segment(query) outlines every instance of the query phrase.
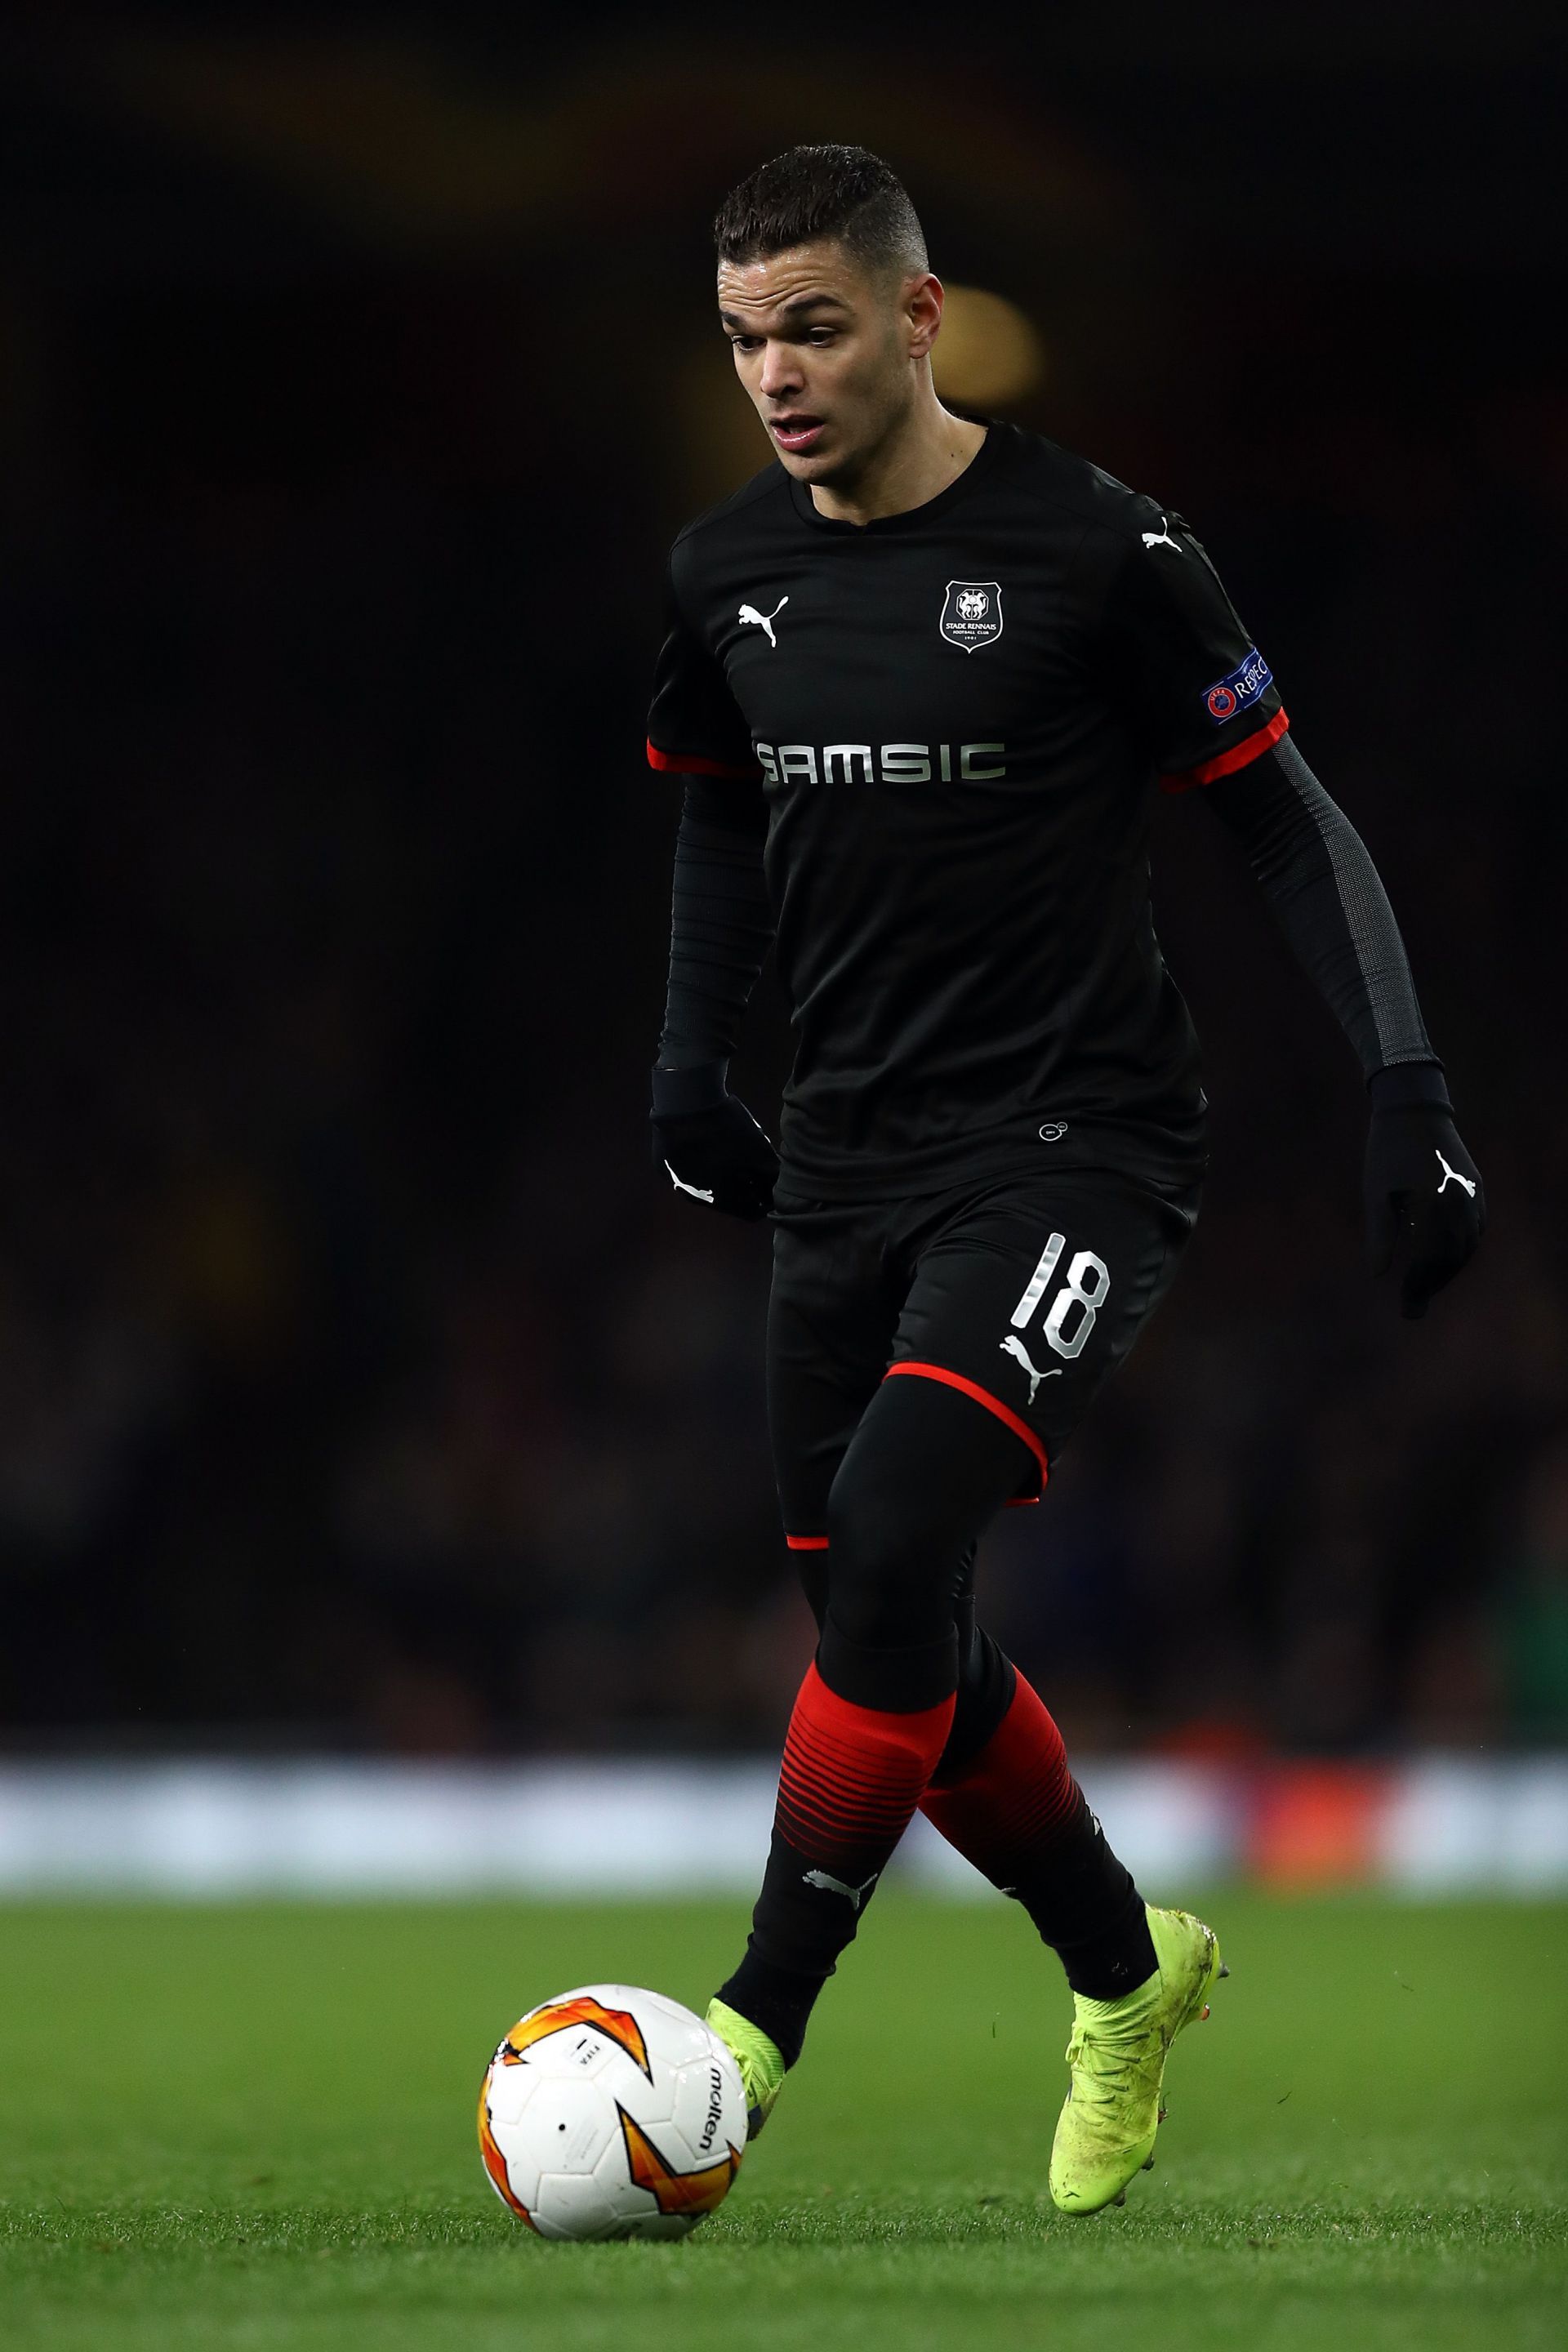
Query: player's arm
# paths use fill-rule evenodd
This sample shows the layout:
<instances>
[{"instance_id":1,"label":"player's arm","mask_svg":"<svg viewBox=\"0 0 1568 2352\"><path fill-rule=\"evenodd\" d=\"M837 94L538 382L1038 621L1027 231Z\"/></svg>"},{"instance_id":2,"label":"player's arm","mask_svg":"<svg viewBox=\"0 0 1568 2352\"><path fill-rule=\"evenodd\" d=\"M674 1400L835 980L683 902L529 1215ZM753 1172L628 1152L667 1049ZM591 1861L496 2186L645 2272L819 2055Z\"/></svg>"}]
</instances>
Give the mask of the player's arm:
<instances>
[{"instance_id":1,"label":"player's arm","mask_svg":"<svg viewBox=\"0 0 1568 2352\"><path fill-rule=\"evenodd\" d=\"M763 865L767 815L750 739L717 664L686 620L672 593L672 624L660 657L648 727L649 764L684 777L684 798L675 848L668 976L664 1019L652 1080L651 1133L654 1157L678 1191L723 1213L756 1220L768 1211L779 1166L773 1146L742 1103L728 1092L728 1063L739 1040L742 1020L774 929Z\"/></svg>"},{"instance_id":2,"label":"player's arm","mask_svg":"<svg viewBox=\"0 0 1568 2352\"><path fill-rule=\"evenodd\" d=\"M1411 1235L1402 1287L1403 1312L1419 1318L1432 1297L1473 1255L1485 1224L1485 1201L1478 1171L1456 1129L1443 1070L1427 1037L1403 942L1381 878L1360 836L1287 736L1240 771L1208 784L1207 803L1246 851L1256 877L1298 959L1329 1005L1362 1062L1372 1106L1363 1179L1368 1248L1373 1274L1387 1272L1403 1225Z\"/></svg>"},{"instance_id":3,"label":"player's arm","mask_svg":"<svg viewBox=\"0 0 1568 2352\"><path fill-rule=\"evenodd\" d=\"M1365 1071L1372 1105L1363 1181L1369 1255L1373 1273L1386 1272L1402 1230L1410 1237L1402 1286L1402 1311L1415 1318L1476 1250L1486 1214L1479 1175L1455 1129L1442 1066L1428 1041L1396 923L1379 877L1360 838L1288 739L1288 719L1271 673L1234 610L1205 551L1179 517L1151 509L1124 546L1109 579L1102 638L1121 697L1170 791L1203 787L1215 813L1238 838L1290 944L1344 1029Z\"/></svg>"},{"instance_id":4,"label":"player's arm","mask_svg":"<svg viewBox=\"0 0 1568 2352\"><path fill-rule=\"evenodd\" d=\"M774 928L762 862L766 817L760 792L712 778L688 777L674 859L669 967L664 1022L652 1078L652 1148L677 1188L721 1211L752 1219L764 1215L771 1202L778 1165L773 1145L742 1103L727 1090L728 1065Z\"/></svg>"}]
</instances>

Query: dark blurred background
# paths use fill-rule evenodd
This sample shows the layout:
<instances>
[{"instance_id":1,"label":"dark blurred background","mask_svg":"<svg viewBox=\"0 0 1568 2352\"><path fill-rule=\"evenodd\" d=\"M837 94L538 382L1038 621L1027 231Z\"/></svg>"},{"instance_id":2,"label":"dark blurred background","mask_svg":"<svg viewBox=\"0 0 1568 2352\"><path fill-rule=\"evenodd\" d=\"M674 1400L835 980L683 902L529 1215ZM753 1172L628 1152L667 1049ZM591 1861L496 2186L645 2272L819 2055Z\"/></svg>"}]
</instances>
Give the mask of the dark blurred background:
<instances>
[{"instance_id":1,"label":"dark blurred background","mask_svg":"<svg viewBox=\"0 0 1568 2352\"><path fill-rule=\"evenodd\" d=\"M675 789L642 766L642 721L672 530L767 459L710 317L710 214L735 176L798 138L862 140L905 174L942 277L969 290L946 388L1040 427L1189 517L1279 675L1301 749L1363 830L1388 883L1493 1218L1483 1256L1423 1326L1403 1326L1360 1262L1361 1080L1349 1049L1283 953L1198 794L1161 807L1155 867L1163 940L1205 1039L1215 1144L1205 1221L1172 1301L1032 1513L1010 1515L983 1564L989 1610L1079 1743L1232 1754L1533 1744L1568 1738L1568 1307L1561 914L1565 784L1557 701L1568 601L1568 211L1560 171L1568 71L1562 12L1299 5L1183 11L1121 0L1089 11L721 12L14 11L0 85L0 682L9 786L0 919L0 1739L18 1748L324 1746L430 1753L768 1744L805 1648L770 1484L759 1382L767 1239L673 1201L647 1160L645 1085L660 1010ZM777 1002L763 993L738 1081L766 1118L787 1059Z\"/></svg>"}]
</instances>

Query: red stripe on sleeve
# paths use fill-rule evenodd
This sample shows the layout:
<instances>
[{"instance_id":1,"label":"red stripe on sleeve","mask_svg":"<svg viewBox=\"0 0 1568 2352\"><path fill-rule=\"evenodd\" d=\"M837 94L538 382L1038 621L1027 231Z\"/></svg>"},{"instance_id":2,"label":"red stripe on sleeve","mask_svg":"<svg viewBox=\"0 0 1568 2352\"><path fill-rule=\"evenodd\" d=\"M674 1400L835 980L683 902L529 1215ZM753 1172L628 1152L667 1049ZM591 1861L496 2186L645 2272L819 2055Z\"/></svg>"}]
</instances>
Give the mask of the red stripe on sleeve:
<instances>
[{"instance_id":1,"label":"red stripe on sleeve","mask_svg":"<svg viewBox=\"0 0 1568 2352\"><path fill-rule=\"evenodd\" d=\"M707 775L739 780L750 780L758 772L755 767L737 767L692 753L669 753L658 749L649 738L647 743L647 756L649 766L658 771Z\"/></svg>"},{"instance_id":2,"label":"red stripe on sleeve","mask_svg":"<svg viewBox=\"0 0 1568 2352\"><path fill-rule=\"evenodd\" d=\"M792 1550L814 1550L828 1549L829 1539L826 1535L815 1536L785 1535L786 1547Z\"/></svg>"},{"instance_id":3,"label":"red stripe on sleeve","mask_svg":"<svg viewBox=\"0 0 1568 2352\"><path fill-rule=\"evenodd\" d=\"M1042 1489L1048 1479L1048 1460L1043 1444L1028 1424L1014 1411L978 1384L945 1368L913 1360L900 1360L889 1365L884 1378L903 1374L925 1377L949 1386L971 1398L1005 1423L1026 1444L1039 1464Z\"/></svg>"},{"instance_id":4,"label":"red stripe on sleeve","mask_svg":"<svg viewBox=\"0 0 1568 2352\"><path fill-rule=\"evenodd\" d=\"M1168 793L1180 793L1197 785L1210 782L1239 770L1258 759L1283 736L1289 727L1288 714L1281 709L1266 725L1223 753L1187 771L1160 776L1160 788Z\"/></svg>"}]
</instances>

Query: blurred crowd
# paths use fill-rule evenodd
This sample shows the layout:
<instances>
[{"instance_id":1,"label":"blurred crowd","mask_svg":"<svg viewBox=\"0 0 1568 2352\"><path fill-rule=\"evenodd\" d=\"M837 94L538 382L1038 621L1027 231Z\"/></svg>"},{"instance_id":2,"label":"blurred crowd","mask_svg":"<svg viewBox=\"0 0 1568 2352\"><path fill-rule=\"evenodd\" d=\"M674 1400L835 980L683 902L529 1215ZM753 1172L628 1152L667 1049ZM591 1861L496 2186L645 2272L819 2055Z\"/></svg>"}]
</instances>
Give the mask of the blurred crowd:
<instances>
[{"instance_id":1,"label":"blurred crowd","mask_svg":"<svg viewBox=\"0 0 1568 2352\"><path fill-rule=\"evenodd\" d=\"M809 1643L772 1496L760 1386L768 1239L670 1197L647 1156L645 1076L658 1024L674 791L640 767L643 698L660 620L662 544L693 491L681 444L684 351L701 328L703 189L639 236L639 259L685 289L672 323L637 322L656 364L605 377L585 307L563 297L576 356L543 366L521 272L480 255L460 271L364 257L300 225L182 221L178 268L13 269L1 285L0 620L11 789L0 889L5 1065L0 1176L0 1736L14 1748L314 1745L437 1753L771 1743ZM1009 1513L982 1553L984 1609L1082 1748L1370 1752L1409 1742L1474 1748L1568 1740L1567 1102L1553 1082L1561 1013L1562 761L1544 679L1561 646L1568 413L1531 355L1449 348L1443 303L1414 264L1350 293L1304 257L1277 281L1268 316L1205 314L1199 278L1167 278L1164 317L1184 321L1152 392L1112 344L1096 369L1067 364L1018 413L1180 508L1204 537L1278 673L1303 751L1364 831L1388 882L1492 1215L1483 1255L1423 1325L1404 1326L1360 1260L1357 1067L1279 947L1197 794L1160 809L1154 865L1163 937L1205 1044L1215 1152L1205 1213L1172 1298L1031 1511ZM788 1050L766 982L737 1081L768 1118Z\"/></svg>"}]
</instances>

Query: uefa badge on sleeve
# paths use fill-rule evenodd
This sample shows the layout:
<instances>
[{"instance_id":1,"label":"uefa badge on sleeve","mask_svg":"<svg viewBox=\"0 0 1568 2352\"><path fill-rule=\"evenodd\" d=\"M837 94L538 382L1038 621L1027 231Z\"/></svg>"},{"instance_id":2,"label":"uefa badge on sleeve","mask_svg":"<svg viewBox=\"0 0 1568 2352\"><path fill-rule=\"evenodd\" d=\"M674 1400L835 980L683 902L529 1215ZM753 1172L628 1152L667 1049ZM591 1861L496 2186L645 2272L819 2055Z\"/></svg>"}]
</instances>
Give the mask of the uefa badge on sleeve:
<instances>
[{"instance_id":1,"label":"uefa badge on sleeve","mask_svg":"<svg viewBox=\"0 0 1568 2352\"><path fill-rule=\"evenodd\" d=\"M951 581L947 585L945 600L939 625L942 637L969 653L994 642L1002 634L1004 624L999 583Z\"/></svg>"}]
</instances>

